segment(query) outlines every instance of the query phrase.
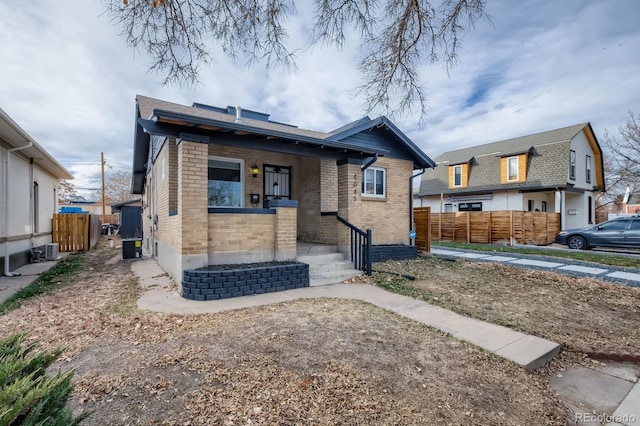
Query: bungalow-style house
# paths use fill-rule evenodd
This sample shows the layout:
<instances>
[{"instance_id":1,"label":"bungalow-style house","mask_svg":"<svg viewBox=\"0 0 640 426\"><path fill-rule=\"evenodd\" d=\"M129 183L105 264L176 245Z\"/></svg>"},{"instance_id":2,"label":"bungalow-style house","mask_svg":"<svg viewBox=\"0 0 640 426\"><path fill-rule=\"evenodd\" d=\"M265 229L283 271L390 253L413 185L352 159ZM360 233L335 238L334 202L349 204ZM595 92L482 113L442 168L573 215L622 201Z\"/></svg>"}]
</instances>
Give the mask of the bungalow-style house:
<instances>
[{"instance_id":1,"label":"bungalow-style house","mask_svg":"<svg viewBox=\"0 0 640 426\"><path fill-rule=\"evenodd\" d=\"M52 218L58 207L57 191L60 179L73 179L72 175L38 144L4 111L0 109L0 259L2 266L2 275L13 276L13 271L31 260L32 249L43 249L45 245L52 242Z\"/></svg>"},{"instance_id":2,"label":"bungalow-style house","mask_svg":"<svg viewBox=\"0 0 640 426\"><path fill-rule=\"evenodd\" d=\"M433 212L496 211L507 210L553 212L560 213L562 229L587 226L595 222L595 192L604 190L604 176L602 152L592 128L588 122L567 127L482 145L446 152L436 158L437 168L426 170L422 177L419 195L424 206L430 206Z\"/></svg>"},{"instance_id":3,"label":"bungalow-style house","mask_svg":"<svg viewBox=\"0 0 640 426\"><path fill-rule=\"evenodd\" d=\"M335 246L339 252L348 253L352 247L352 234L346 222L362 230L371 229L373 247L381 247L389 255L389 247L410 247L412 171L433 167L433 161L426 155L386 117L372 119L365 117L328 133L307 130L269 120L269 114L233 107L220 108L198 103L187 106L137 95L136 102L136 128L134 142L132 193L142 195L144 246L155 256L162 268L179 282L184 272L209 265L296 260L298 243L321 243Z\"/></svg>"}]
</instances>

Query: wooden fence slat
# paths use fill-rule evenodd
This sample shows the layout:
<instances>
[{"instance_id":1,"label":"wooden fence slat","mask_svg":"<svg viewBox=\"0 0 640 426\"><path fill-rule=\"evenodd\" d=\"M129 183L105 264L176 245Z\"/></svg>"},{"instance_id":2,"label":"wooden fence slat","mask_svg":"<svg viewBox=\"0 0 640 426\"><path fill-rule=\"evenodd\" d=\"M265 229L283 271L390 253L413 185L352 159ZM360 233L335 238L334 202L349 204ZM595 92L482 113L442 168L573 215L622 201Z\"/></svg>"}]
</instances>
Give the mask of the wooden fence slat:
<instances>
[{"instance_id":1,"label":"wooden fence slat","mask_svg":"<svg viewBox=\"0 0 640 426\"><path fill-rule=\"evenodd\" d=\"M426 223L425 219L416 220L416 233L429 233L431 241L438 241L482 243L533 244L539 245L552 243L560 229L560 213L512 211L486 211L488 212L430 213L430 221ZM414 212L426 207L414 208Z\"/></svg>"},{"instance_id":2,"label":"wooden fence slat","mask_svg":"<svg viewBox=\"0 0 640 426\"><path fill-rule=\"evenodd\" d=\"M66 214L54 214L52 220L52 243L59 243L59 250L62 252L88 250L95 246L101 233L101 221L99 215L64 213Z\"/></svg>"}]
</instances>

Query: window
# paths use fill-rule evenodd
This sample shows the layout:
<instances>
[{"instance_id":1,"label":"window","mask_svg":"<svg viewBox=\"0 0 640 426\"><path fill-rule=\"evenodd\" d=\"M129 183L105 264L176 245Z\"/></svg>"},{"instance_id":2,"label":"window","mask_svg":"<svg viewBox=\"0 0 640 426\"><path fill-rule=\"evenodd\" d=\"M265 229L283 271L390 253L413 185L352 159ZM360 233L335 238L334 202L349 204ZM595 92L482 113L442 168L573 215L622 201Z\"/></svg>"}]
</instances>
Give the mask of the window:
<instances>
[{"instance_id":1,"label":"window","mask_svg":"<svg viewBox=\"0 0 640 426\"><path fill-rule=\"evenodd\" d=\"M576 155L575 151L571 150L570 153L570 160L569 175L569 179L574 180L575 180L576 170Z\"/></svg>"},{"instance_id":2,"label":"window","mask_svg":"<svg viewBox=\"0 0 640 426\"><path fill-rule=\"evenodd\" d=\"M449 212L453 212L453 205L451 204L444 204L444 212L448 213Z\"/></svg>"},{"instance_id":3,"label":"window","mask_svg":"<svg viewBox=\"0 0 640 426\"><path fill-rule=\"evenodd\" d=\"M534 211L534 200L528 200L528 210L529 212Z\"/></svg>"},{"instance_id":4,"label":"window","mask_svg":"<svg viewBox=\"0 0 640 426\"><path fill-rule=\"evenodd\" d=\"M591 196L588 196L587 202L588 204L588 222L589 224L593 224L593 200Z\"/></svg>"},{"instance_id":5,"label":"window","mask_svg":"<svg viewBox=\"0 0 640 426\"><path fill-rule=\"evenodd\" d=\"M587 183L591 183L591 171L592 165L591 160L591 156L587 155L586 158L586 181Z\"/></svg>"},{"instance_id":6,"label":"window","mask_svg":"<svg viewBox=\"0 0 640 426\"><path fill-rule=\"evenodd\" d=\"M362 195L383 197L386 195L385 188L385 169L373 167L370 167L363 171L362 184Z\"/></svg>"},{"instance_id":7,"label":"window","mask_svg":"<svg viewBox=\"0 0 640 426\"><path fill-rule=\"evenodd\" d=\"M541 204L541 211L543 212L547 212L547 203L546 201L542 201Z\"/></svg>"},{"instance_id":8,"label":"window","mask_svg":"<svg viewBox=\"0 0 640 426\"><path fill-rule=\"evenodd\" d=\"M517 181L518 179L518 157L510 157L507 161L507 174L508 172L507 179L509 181Z\"/></svg>"},{"instance_id":9,"label":"window","mask_svg":"<svg viewBox=\"0 0 640 426\"><path fill-rule=\"evenodd\" d=\"M482 202L475 202L471 203L459 203L458 210L461 211L482 211Z\"/></svg>"},{"instance_id":10,"label":"window","mask_svg":"<svg viewBox=\"0 0 640 426\"><path fill-rule=\"evenodd\" d=\"M457 165L455 166L454 167L454 186L457 187L462 185L462 167L461 165Z\"/></svg>"},{"instance_id":11,"label":"window","mask_svg":"<svg viewBox=\"0 0 640 426\"><path fill-rule=\"evenodd\" d=\"M243 169L244 165L243 160L215 157L209 157L208 164L208 207L243 207Z\"/></svg>"},{"instance_id":12,"label":"window","mask_svg":"<svg viewBox=\"0 0 640 426\"><path fill-rule=\"evenodd\" d=\"M605 222L600 225L598 225L598 229L603 230L612 231L621 230L625 230L626 227L629 222L628 220L614 220L606 222Z\"/></svg>"},{"instance_id":13,"label":"window","mask_svg":"<svg viewBox=\"0 0 640 426\"><path fill-rule=\"evenodd\" d=\"M640 231L640 220L638 219L632 219L631 224L631 226L629 227L629 231L630 230Z\"/></svg>"}]
</instances>

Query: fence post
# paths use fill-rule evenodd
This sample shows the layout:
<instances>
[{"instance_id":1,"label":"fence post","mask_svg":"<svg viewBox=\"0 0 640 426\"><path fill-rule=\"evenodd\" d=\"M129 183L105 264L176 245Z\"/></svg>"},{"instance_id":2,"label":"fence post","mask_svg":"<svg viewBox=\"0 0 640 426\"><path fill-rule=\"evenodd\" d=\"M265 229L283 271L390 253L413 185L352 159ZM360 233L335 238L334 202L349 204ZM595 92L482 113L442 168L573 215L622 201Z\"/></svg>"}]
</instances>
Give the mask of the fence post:
<instances>
[{"instance_id":1,"label":"fence post","mask_svg":"<svg viewBox=\"0 0 640 426\"><path fill-rule=\"evenodd\" d=\"M367 228L366 233L367 237L366 260L366 275L371 275L372 273L372 261L371 257L372 241L372 230Z\"/></svg>"},{"instance_id":2,"label":"fence post","mask_svg":"<svg viewBox=\"0 0 640 426\"><path fill-rule=\"evenodd\" d=\"M427 228L428 230L427 234L426 251L427 253L431 253L431 244L432 240L431 229L431 207L427 207Z\"/></svg>"},{"instance_id":3,"label":"fence post","mask_svg":"<svg viewBox=\"0 0 640 426\"><path fill-rule=\"evenodd\" d=\"M510 210L510 240L509 242L510 246L513 246L514 234L514 229L513 214L513 210Z\"/></svg>"}]
</instances>

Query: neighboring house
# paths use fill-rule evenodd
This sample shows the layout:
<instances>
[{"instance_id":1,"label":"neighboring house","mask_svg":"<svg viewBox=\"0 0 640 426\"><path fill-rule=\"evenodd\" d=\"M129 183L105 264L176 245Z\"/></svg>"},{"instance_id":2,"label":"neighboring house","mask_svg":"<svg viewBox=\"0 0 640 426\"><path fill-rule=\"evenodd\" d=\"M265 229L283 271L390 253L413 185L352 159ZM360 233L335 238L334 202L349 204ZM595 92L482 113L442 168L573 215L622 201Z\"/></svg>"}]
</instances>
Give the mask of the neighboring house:
<instances>
[{"instance_id":1,"label":"neighboring house","mask_svg":"<svg viewBox=\"0 0 640 426\"><path fill-rule=\"evenodd\" d=\"M58 207L57 196L58 185L61 179L73 179L72 175L39 145L16 123L0 108L0 253L3 275L12 275L12 271L28 262L33 248L41 248L52 240L52 218Z\"/></svg>"},{"instance_id":2,"label":"neighboring house","mask_svg":"<svg viewBox=\"0 0 640 426\"><path fill-rule=\"evenodd\" d=\"M622 205L622 213L631 214L640 214L640 193L633 193L629 195L627 203Z\"/></svg>"},{"instance_id":3,"label":"neighboring house","mask_svg":"<svg viewBox=\"0 0 640 426\"><path fill-rule=\"evenodd\" d=\"M409 244L412 170L433 167L435 163L386 118L370 119L366 117L328 133L307 130L269 120L269 115L236 107L219 108L196 103L190 107L137 95L132 188L133 194L142 194L144 244L157 259L160 265L175 278L182 276L183 271L212 264L241 263L295 259L297 241L336 244L340 251L348 252L350 245L349 229L337 220L337 215L361 229L372 228L374 244Z\"/></svg>"},{"instance_id":4,"label":"neighboring house","mask_svg":"<svg viewBox=\"0 0 640 426\"><path fill-rule=\"evenodd\" d=\"M419 193L424 205L431 207L433 212L492 211L508 210L554 212L561 214L561 225L562 229L586 226L595 222L595 192L604 191L604 176L602 152L590 123L586 123L488 144L447 152L436 158L437 168L423 173Z\"/></svg>"}]
</instances>

